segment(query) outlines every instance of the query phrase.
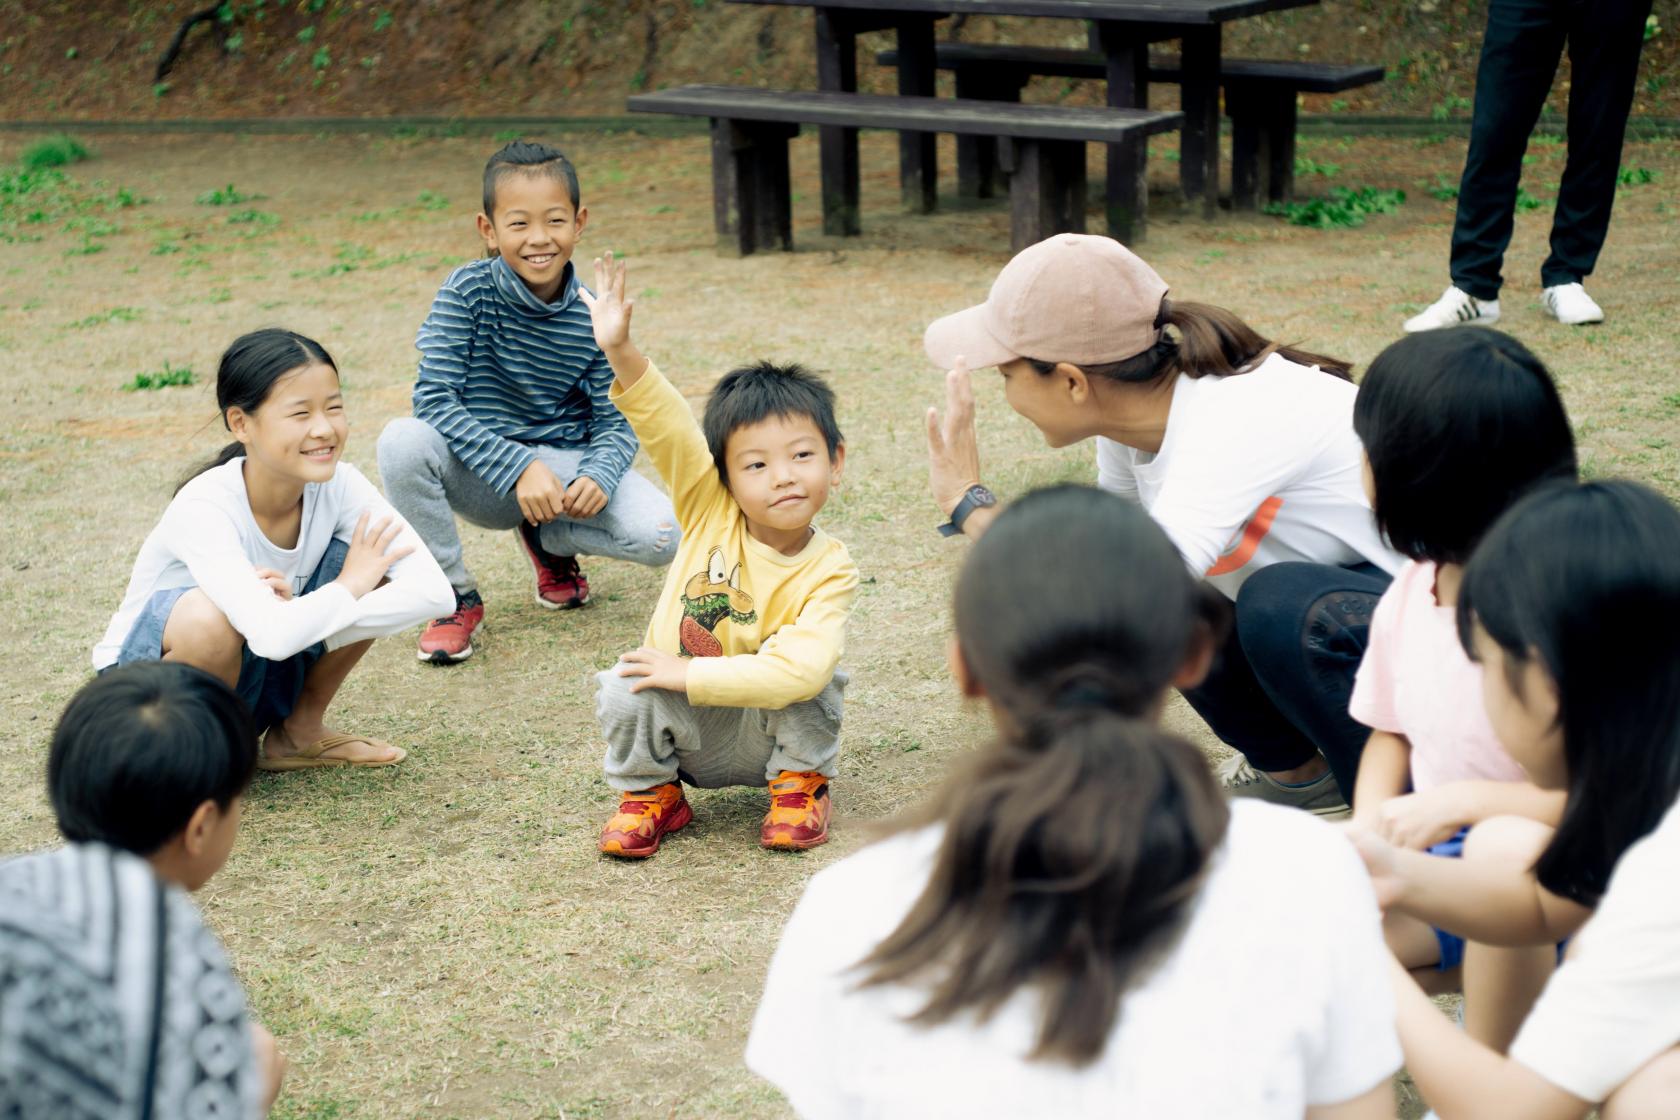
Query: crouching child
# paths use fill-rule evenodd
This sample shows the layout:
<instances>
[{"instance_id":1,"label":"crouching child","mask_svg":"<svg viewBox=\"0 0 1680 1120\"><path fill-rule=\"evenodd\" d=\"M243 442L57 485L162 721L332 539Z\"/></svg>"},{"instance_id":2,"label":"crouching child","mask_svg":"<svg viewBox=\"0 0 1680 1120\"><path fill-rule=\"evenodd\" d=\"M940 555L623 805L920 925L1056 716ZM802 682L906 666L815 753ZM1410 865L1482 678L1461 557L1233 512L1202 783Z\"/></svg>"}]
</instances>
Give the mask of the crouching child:
<instances>
[{"instance_id":1,"label":"crouching child","mask_svg":"<svg viewBox=\"0 0 1680 1120\"><path fill-rule=\"evenodd\" d=\"M607 743L603 770L622 800L600 837L603 854L644 859L693 818L682 783L708 788L768 783L770 807L760 833L763 847L796 851L826 842L831 808L829 785L838 761L845 673L839 671L845 622L859 579L845 546L813 524L842 473L845 453L830 387L802 367L761 363L731 371L714 388L699 426L683 396L631 341L624 263L596 261L597 294L579 293L591 310L595 337L616 375L610 394L670 489L682 540L643 643L598 677L597 711Z\"/></svg>"}]
</instances>

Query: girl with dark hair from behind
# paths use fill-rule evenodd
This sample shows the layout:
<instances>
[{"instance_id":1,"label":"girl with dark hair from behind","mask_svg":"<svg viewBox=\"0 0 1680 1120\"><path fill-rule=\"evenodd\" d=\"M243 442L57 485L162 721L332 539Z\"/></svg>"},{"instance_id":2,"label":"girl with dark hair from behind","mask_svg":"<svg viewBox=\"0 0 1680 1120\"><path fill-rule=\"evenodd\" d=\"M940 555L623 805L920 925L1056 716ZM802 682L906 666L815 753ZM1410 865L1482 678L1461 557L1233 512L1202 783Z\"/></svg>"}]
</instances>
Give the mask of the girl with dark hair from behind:
<instances>
[{"instance_id":1,"label":"girl with dark hair from behind","mask_svg":"<svg viewBox=\"0 0 1680 1120\"><path fill-rule=\"evenodd\" d=\"M816 875L781 936L747 1047L747 1065L777 1085L802 1118L1128 1115L1363 1120L1393 1116L1390 1077L1399 1065L1377 908L1353 852L1312 816L1251 800L1228 804L1198 750L1155 726L1169 689L1200 678L1227 624L1224 598L1191 577L1168 537L1136 506L1092 488L1065 486L1031 494L1004 512L970 552L956 588L952 669L961 694L988 704L997 739L960 763L943 793L881 841ZM1125 573L1124 579L1089 579L1094 562ZM1311 959L1306 972L1282 962Z\"/></svg>"},{"instance_id":2,"label":"girl with dark hair from behind","mask_svg":"<svg viewBox=\"0 0 1680 1120\"><path fill-rule=\"evenodd\" d=\"M1518 816L1555 828L1565 806L1562 792L1537 788L1501 744L1481 705L1483 667L1471 662L1460 642L1455 611L1465 563L1498 516L1537 484L1576 478L1576 454L1569 418L1545 365L1517 340L1484 327L1409 336L1388 347L1372 362L1356 399L1353 422L1364 446L1374 513L1387 538L1409 559L1376 607L1350 703L1351 716L1372 731L1360 759L1353 816L1394 844L1446 857L1501 858L1479 842L1465 853L1465 831L1491 817ZM1395 909L1384 920L1388 945L1430 991L1463 990L1466 1032L1497 1049L1507 1047L1556 962L1553 946L1504 947L1475 943Z\"/></svg>"},{"instance_id":3,"label":"girl with dark hair from behind","mask_svg":"<svg viewBox=\"0 0 1680 1120\"><path fill-rule=\"evenodd\" d=\"M319 343L290 331L266 328L237 338L220 359L216 385L219 415L235 440L181 483L159 522L141 546L125 596L92 655L96 671L146 659L180 661L205 669L236 690L265 734L259 765L266 770L394 765L406 752L364 735L334 732L324 717L341 684L374 641L449 610L454 598L441 569L381 495L355 467L341 461L349 430L337 367Z\"/></svg>"},{"instance_id":4,"label":"girl with dark hair from behind","mask_svg":"<svg viewBox=\"0 0 1680 1120\"><path fill-rule=\"evenodd\" d=\"M1610 481L1547 487L1520 501L1489 531L1465 570L1456 610L1464 647L1483 665L1483 700L1495 733L1536 784L1568 793L1556 831L1521 817L1493 817L1470 831L1511 854L1505 861L1446 860L1392 846L1375 833L1354 825L1352 832L1385 907L1404 910L1489 945L1547 945L1572 936L1574 941L1504 1057L1443 1020L1403 967L1393 966L1408 1069L1442 1120L1577 1120L1601 1102L1604 1120L1673 1116L1680 1084L1680 702L1680 512L1658 493L1634 482Z\"/></svg>"}]
</instances>

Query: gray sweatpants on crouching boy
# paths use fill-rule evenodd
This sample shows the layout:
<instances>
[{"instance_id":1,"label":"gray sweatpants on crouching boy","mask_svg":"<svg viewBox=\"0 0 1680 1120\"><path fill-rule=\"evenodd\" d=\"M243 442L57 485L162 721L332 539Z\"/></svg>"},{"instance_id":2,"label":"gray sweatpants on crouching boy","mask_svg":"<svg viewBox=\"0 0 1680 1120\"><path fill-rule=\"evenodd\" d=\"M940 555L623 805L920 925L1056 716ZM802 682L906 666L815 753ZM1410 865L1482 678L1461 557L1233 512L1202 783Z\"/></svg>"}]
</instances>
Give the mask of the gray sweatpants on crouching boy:
<instances>
[{"instance_id":1,"label":"gray sweatpants on crouching boy","mask_svg":"<svg viewBox=\"0 0 1680 1120\"><path fill-rule=\"evenodd\" d=\"M777 710L692 705L685 694L654 688L632 694L628 688L637 678L620 676L612 669L598 673L597 713L607 744L603 770L609 786L622 791L643 790L679 779L700 789L764 784L783 771L814 771L833 778L839 753L843 694L849 676L841 670L815 698Z\"/></svg>"},{"instance_id":2,"label":"gray sweatpants on crouching boy","mask_svg":"<svg viewBox=\"0 0 1680 1120\"><path fill-rule=\"evenodd\" d=\"M390 420L378 439L377 458L387 499L423 540L459 595L477 589L476 579L466 567L455 515L487 529L506 530L517 529L523 518L514 488L501 495L454 455L442 434L422 420L407 417ZM562 515L539 528L542 549L559 556L591 555L616 558L659 567L673 561L681 537L670 500L651 482L632 470L625 473L605 507L590 519L573 519ZM566 485L576 478L585 450L532 445L537 457Z\"/></svg>"}]
</instances>

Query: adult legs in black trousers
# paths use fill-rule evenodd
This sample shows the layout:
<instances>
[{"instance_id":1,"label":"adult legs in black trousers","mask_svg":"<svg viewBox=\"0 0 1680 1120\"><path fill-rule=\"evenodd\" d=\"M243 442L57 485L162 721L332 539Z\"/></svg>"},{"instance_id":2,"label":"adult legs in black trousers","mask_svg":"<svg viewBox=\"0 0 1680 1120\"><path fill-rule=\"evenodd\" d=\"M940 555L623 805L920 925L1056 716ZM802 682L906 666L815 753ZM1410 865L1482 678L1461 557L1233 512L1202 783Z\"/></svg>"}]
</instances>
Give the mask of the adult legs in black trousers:
<instances>
[{"instance_id":1,"label":"adult legs in black trousers","mask_svg":"<svg viewBox=\"0 0 1680 1120\"><path fill-rule=\"evenodd\" d=\"M1451 273L1454 286L1480 301L1498 298L1503 256L1510 240L1522 158L1566 45L1573 65L1568 117L1568 159L1557 198L1549 254L1540 274L1545 287L1581 281L1592 272L1607 232L1650 0L1491 0L1488 25L1478 70L1470 147L1460 186L1452 246Z\"/></svg>"}]
</instances>

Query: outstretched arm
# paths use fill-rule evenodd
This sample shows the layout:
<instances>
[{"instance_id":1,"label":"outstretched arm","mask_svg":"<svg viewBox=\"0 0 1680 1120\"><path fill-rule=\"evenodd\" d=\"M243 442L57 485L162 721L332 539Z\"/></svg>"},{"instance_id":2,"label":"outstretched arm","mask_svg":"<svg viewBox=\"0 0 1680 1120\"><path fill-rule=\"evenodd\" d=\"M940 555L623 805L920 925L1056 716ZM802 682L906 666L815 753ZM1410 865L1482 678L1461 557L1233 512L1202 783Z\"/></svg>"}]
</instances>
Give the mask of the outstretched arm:
<instances>
[{"instance_id":1,"label":"outstretched arm","mask_svg":"<svg viewBox=\"0 0 1680 1120\"><path fill-rule=\"evenodd\" d=\"M942 421L937 408L929 407L926 418L929 451L930 485L934 498L948 518L970 487L980 484L980 468L975 427L972 379L964 358L959 356L946 378L946 411ZM973 511L963 522L962 532L971 539L980 538L998 513L997 507L982 507Z\"/></svg>"},{"instance_id":2,"label":"outstretched arm","mask_svg":"<svg viewBox=\"0 0 1680 1120\"><path fill-rule=\"evenodd\" d=\"M595 259L596 294L581 286L578 294L590 311L596 340L612 367L620 392L630 389L640 380L648 365L648 360L630 338L630 325L634 301L625 297L626 261L616 260L610 249L603 257Z\"/></svg>"}]
</instances>

